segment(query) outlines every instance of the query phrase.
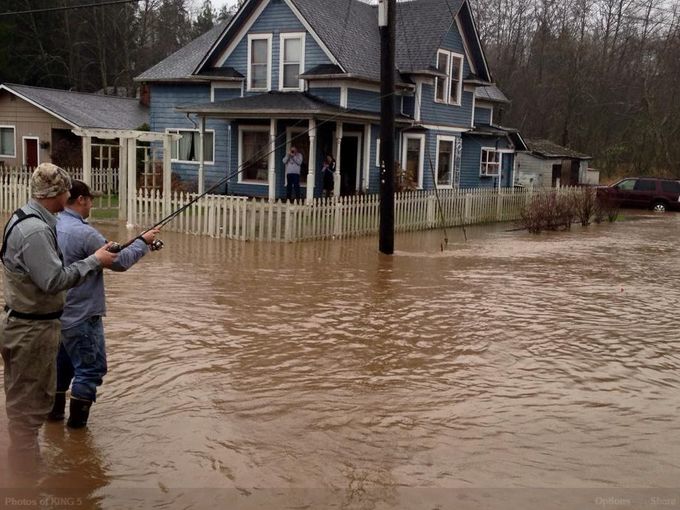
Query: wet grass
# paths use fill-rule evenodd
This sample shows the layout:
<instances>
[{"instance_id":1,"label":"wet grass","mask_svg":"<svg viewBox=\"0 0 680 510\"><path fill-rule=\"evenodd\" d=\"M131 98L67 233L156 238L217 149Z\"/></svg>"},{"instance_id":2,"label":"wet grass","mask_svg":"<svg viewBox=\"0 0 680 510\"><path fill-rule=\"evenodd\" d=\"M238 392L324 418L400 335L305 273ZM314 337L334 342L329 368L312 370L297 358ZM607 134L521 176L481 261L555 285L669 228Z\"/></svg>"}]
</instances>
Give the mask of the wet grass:
<instances>
[{"instance_id":1,"label":"wet grass","mask_svg":"<svg viewBox=\"0 0 680 510\"><path fill-rule=\"evenodd\" d=\"M118 214L119 200L118 195L110 195L110 206L109 203L109 196L105 195L104 196L95 198L94 201L94 206L91 212L91 218L99 220L109 220L118 218Z\"/></svg>"}]
</instances>

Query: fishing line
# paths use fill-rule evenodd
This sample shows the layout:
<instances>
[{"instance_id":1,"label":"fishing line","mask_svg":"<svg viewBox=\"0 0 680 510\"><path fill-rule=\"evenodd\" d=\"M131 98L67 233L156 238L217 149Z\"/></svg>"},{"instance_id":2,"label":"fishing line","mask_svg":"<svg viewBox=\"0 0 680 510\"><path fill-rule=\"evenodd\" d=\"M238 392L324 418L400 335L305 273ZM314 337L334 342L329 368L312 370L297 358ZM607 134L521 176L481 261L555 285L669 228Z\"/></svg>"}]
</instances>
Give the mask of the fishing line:
<instances>
[{"instance_id":1,"label":"fishing line","mask_svg":"<svg viewBox=\"0 0 680 510\"><path fill-rule=\"evenodd\" d=\"M123 249L129 246L148 232L156 228L160 229L199 200L222 185L226 183L243 172L248 164L254 161L258 161L273 154L279 149L286 146L288 142L287 140L264 153L257 154L249 160L241 164L235 171L219 180L205 191L192 199L189 202L160 220L152 226L144 230L142 233L123 244L113 243L110 251L118 252ZM359 112L361 107L375 102L375 98L360 103L357 107L345 110L322 121L314 128L309 128L305 131L291 138L291 142L326 124L331 122L348 113ZM158 240L150 246L155 250L160 250L164 245L162 241ZM396 95L396 91L378 97L378 101L390 96ZM289 127L293 128L298 126L302 122L309 119L301 119ZM311 169L308 171L314 171L317 169Z\"/></svg>"}]
</instances>

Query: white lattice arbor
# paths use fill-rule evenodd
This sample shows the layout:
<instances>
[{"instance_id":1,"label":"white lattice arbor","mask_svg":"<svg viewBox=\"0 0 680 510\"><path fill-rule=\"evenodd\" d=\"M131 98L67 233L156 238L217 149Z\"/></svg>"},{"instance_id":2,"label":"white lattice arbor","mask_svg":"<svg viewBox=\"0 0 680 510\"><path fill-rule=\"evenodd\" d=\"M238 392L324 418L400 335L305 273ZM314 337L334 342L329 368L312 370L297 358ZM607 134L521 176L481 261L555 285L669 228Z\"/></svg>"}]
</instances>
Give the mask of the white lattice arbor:
<instances>
[{"instance_id":1,"label":"white lattice arbor","mask_svg":"<svg viewBox=\"0 0 680 510\"><path fill-rule=\"evenodd\" d=\"M77 128L71 131L82 138L83 156L83 181L90 186L91 182L91 141L93 137L108 140L118 139L120 148L119 165L119 219L127 219L134 216L134 211L136 207L137 175L136 168L137 142L163 142L163 196L167 198L163 202L163 215L170 214L171 162L171 150L173 141L180 139L181 135L176 134L145 131L113 129Z\"/></svg>"}]
</instances>

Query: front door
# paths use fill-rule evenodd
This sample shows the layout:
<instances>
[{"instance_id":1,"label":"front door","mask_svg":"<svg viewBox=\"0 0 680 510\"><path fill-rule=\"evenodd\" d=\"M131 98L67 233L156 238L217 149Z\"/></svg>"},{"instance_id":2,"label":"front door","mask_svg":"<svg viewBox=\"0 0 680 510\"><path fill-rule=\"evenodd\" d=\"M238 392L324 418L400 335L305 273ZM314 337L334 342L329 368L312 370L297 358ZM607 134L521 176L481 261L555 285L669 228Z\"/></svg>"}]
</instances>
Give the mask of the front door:
<instances>
[{"instance_id":1,"label":"front door","mask_svg":"<svg viewBox=\"0 0 680 510\"><path fill-rule=\"evenodd\" d=\"M360 143L359 136L348 135L346 133L341 142L341 149L340 172L341 180L340 195L352 195L356 193L358 177L358 163L360 151Z\"/></svg>"},{"instance_id":2,"label":"front door","mask_svg":"<svg viewBox=\"0 0 680 510\"><path fill-rule=\"evenodd\" d=\"M34 138L24 138L24 165L34 169L39 163L38 154L38 139Z\"/></svg>"}]
</instances>

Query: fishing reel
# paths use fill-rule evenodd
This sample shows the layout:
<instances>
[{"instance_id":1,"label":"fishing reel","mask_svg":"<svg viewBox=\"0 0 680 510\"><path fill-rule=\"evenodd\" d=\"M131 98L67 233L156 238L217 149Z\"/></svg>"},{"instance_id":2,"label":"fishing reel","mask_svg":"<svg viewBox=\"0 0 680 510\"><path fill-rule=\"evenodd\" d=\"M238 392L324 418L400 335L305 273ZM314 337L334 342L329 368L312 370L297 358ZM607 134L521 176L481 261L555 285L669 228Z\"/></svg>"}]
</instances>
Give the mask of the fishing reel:
<instances>
[{"instance_id":1,"label":"fishing reel","mask_svg":"<svg viewBox=\"0 0 680 510\"><path fill-rule=\"evenodd\" d=\"M152 251L157 251L161 250L164 246L164 242L160 239L156 239L149 245L149 249Z\"/></svg>"},{"instance_id":2,"label":"fishing reel","mask_svg":"<svg viewBox=\"0 0 680 510\"><path fill-rule=\"evenodd\" d=\"M164 246L164 242L159 239L155 239L148 245L151 252L152 251L157 251L161 250ZM108 247L107 251L114 253L118 253L122 251L126 246L116 242L112 242L110 246ZM141 236L136 239L144 240Z\"/></svg>"}]
</instances>

